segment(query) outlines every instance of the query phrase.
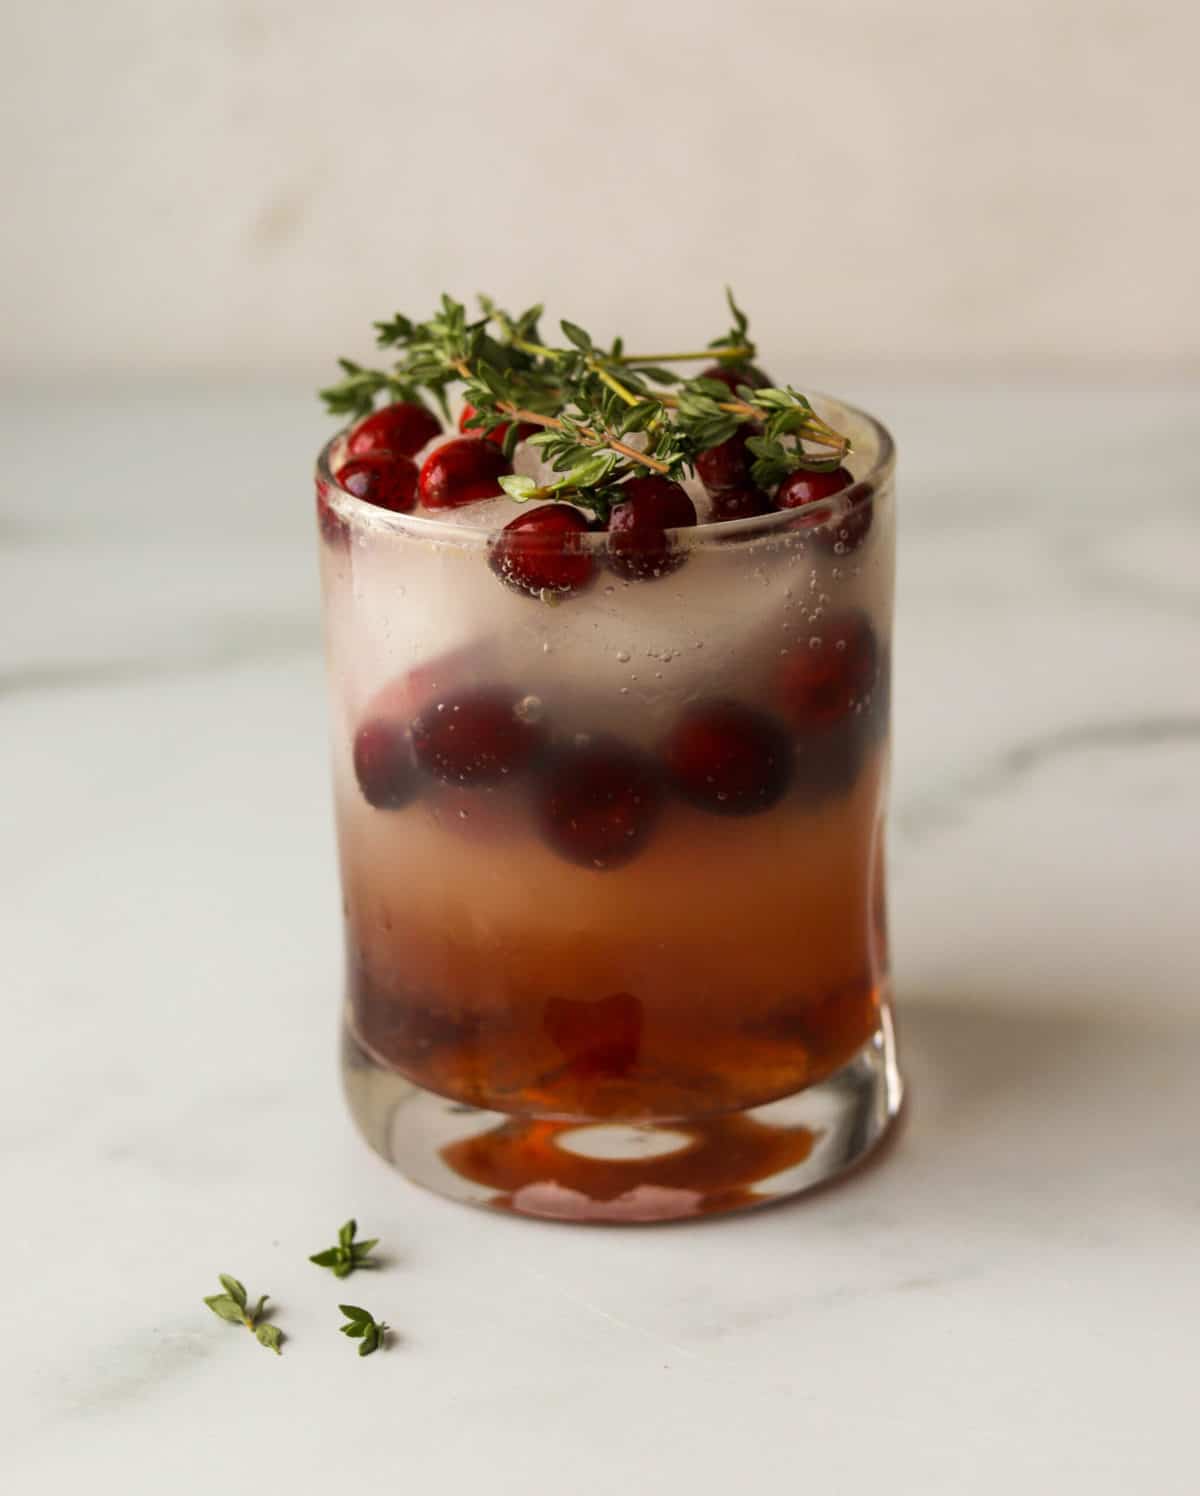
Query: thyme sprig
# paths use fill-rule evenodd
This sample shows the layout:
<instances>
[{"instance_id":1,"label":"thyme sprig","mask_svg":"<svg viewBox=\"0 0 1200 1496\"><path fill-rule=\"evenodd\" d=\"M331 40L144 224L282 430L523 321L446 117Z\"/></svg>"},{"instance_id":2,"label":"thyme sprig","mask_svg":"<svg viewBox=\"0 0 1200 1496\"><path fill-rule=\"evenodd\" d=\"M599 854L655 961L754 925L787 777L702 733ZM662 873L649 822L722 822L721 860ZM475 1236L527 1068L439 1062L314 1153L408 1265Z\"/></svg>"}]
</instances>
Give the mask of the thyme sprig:
<instances>
[{"instance_id":1,"label":"thyme sprig","mask_svg":"<svg viewBox=\"0 0 1200 1496\"><path fill-rule=\"evenodd\" d=\"M219 1279L224 1292L204 1297L204 1302L217 1316L230 1323L240 1324L253 1333L258 1342L278 1355L281 1354L282 1333L276 1325L261 1322L268 1299L266 1294L262 1294L254 1306L250 1306L247 1291L240 1281L228 1274L219 1274Z\"/></svg>"},{"instance_id":2,"label":"thyme sprig","mask_svg":"<svg viewBox=\"0 0 1200 1496\"><path fill-rule=\"evenodd\" d=\"M605 346L577 322L561 321L562 345L548 343L540 332L544 309L539 304L513 316L486 296L479 296L480 315L470 318L465 305L444 294L432 317L421 323L401 314L375 324L377 343L395 356L390 369L372 369L341 359L342 379L321 392L331 413L357 419L369 413L379 401L432 399L450 420L448 393L454 385L474 411L467 428L486 435L503 429L503 447L510 457L525 427L541 428L528 439L558 478L549 484L518 476L501 480L513 499L568 500L604 518L624 480L646 471L679 481L693 473L697 455L745 430L756 484L769 489L798 467L821 471L836 466L850 452L850 442L819 417L807 398L790 386L759 388L740 384L733 395L722 380L683 376L666 365L704 359L744 369L757 354L745 314L729 292L730 329L702 349L651 355L629 354L620 336Z\"/></svg>"},{"instance_id":3,"label":"thyme sprig","mask_svg":"<svg viewBox=\"0 0 1200 1496\"><path fill-rule=\"evenodd\" d=\"M330 1269L336 1278L344 1278L357 1269L374 1268L377 1264L369 1255L378 1244L379 1238L357 1240L357 1222L351 1218L339 1228L337 1244L310 1256L309 1261L321 1267Z\"/></svg>"}]
</instances>

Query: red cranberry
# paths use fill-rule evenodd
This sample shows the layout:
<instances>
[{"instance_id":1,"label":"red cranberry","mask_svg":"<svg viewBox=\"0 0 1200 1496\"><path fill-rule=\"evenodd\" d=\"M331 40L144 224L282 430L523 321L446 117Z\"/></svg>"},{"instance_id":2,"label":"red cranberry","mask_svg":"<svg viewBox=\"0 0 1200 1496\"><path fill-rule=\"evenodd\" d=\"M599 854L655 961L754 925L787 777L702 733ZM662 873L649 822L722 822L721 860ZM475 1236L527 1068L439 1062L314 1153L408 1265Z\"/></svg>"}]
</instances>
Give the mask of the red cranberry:
<instances>
[{"instance_id":1,"label":"red cranberry","mask_svg":"<svg viewBox=\"0 0 1200 1496\"><path fill-rule=\"evenodd\" d=\"M459 430L468 435L481 436L499 446L503 446L509 427L509 423L502 424L486 434L478 428L468 426L468 422L476 415L476 408L466 403L459 418ZM541 428L531 423L523 422L518 425L517 441L525 441Z\"/></svg>"},{"instance_id":2,"label":"red cranberry","mask_svg":"<svg viewBox=\"0 0 1200 1496\"><path fill-rule=\"evenodd\" d=\"M797 470L784 479L777 492L775 500L776 509L786 509L799 508L828 499L853 484L854 478L844 466L833 470L821 471Z\"/></svg>"},{"instance_id":3,"label":"red cranberry","mask_svg":"<svg viewBox=\"0 0 1200 1496\"><path fill-rule=\"evenodd\" d=\"M492 785L513 777L529 766L544 745L545 733L538 711L515 692L501 687L488 687L456 693L431 702L412 720L411 731L415 757L422 768L447 783L471 787Z\"/></svg>"},{"instance_id":4,"label":"red cranberry","mask_svg":"<svg viewBox=\"0 0 1200 1496\"><path fill-rule=\"evenodd\" d=\"M458 693L478 684L495 671L491 650L485 644L473 643L431 658L412 668L401 678L389 684L377 699L386 698L387 709L403 716L406 720L434 701L452 692Z\"/></svg>"},{"instance_id":5,"label":"red cranberry","mask_svg":"<svg viewBox=\"0 0 1200 1496\"><path fill-rule=\"evenodd\" d=\"M429 658L389 680L372 694L361 714L361 719L384 719L406 729L413 717L436 701L474 689L495 678L497 667L490 643L478 641Z\"/></svg>"},{"instance_id":6,"label":"red cranberry","mask_svg":"<svg viewBox=\"0 0 1200 1496\"><path fill-rule=\"evenodd\" d=\"M767 810L783 796L793 776L793 749L788 736L773 718L737 702L713 701L687 708L662 747L669 780L679 794L700 809L723 815L747 815Z\"/></svg>"},{"instance_id":7,"label":"red cranberry","mask_svg":"<svg viewBox=\"0 0 1200 1496\"><path fill-rule=\"evenodd\" d=\"M712 519L721 521L760 516L774 511L769 495L748 484L742 487L721 491L711 495Z\"/></svg>"},{"instance_id":8,"label":"red cranberry","mask_svg":"<svg viewBox=\"0 0 1200 1496\"><path fill-rule=\"evenodd\" d=\"M430 411L418 403L401 401L381 408L361 421L350 434L347 445L350 457L360 457L384 451L411 458L441 432L440 423Z\"/></svg>"},{"instance_id":9,"label":"red cranberry","mask_svg":"<svg viewBox=\"0 0 1200 1496\"><path fill-rule=\"evenodd\" d=\"M559 854L571 862L598 869L612 868L630 861L645 846L660 811L662 798L661 777L652 759L615 738L603 735L580 740L556 750L551 756L537 790L538 813L544 837Z\"/></svg>"},{"instance_id":10,"label":"red cranberry","mask_svg":"<svg viewBox=\"0 0 1200 1496\"><path fill-rule=\"evenodd\" d=\"M770 377L754 365L731 365L727 363L718 363L705 368L700 375L701 378L720 381L726 385L732 395L736 395L737 389L741 386L747 386L753 389L769 387L771 383Z\"/></svg>"},{"instance_id":11,"label":"red cranberry","mask_svg":"<svg viewBox=\"0 0 1200 1496\"><path fill-rule=\"evenodd\" d=\"M580 590L590 581L594 570L593 555L582 546L580 537L588 532L588 521L580 511L564 504L545 504L521 514L502 529L491 545L488 563L497 576L515 588L535 594L545 592L567 594Z\"/></svg>"},{"instance_id":12,"label":"red cranberry","mask_svg":"<svg viewBox=\"0 0 1200 1496\"><path fill-rule=\"evenodd\" d=\"M426 459L420 471L419 490L422 504L428 508L449 508L504 494L497 479L511 473L511 466L502 452L492 443L470 436L453 439L436 448Z\"/></svg>"},{"instance_id":13,"label":"red cranberry","mask_svg":"<svg viewBox=\"0 0 1200 1496\"><path fill-rule=\"evenodd\" d=\"M379 451L371 455L350 460L338 469L335 476L341 487L359 499L392 512L407 512L415 506L417 479L417 468L409 458Z\"/></svg>"},{"instance_id":14,"label":"red cranberry","mask_svg":"<svg viewBox=\"0 0 1200 1496\"><path fill-rule=\"evenodd\" d=\"M750 471L753 458L747 446L748 431L743 429L736 432L725 441L698 454L695 463L696 472L710 496L715 496L725 491L752 486Z\"/></svg>"},{"instance_id":15,"label":"red cranberry","mask_svg":"<svg viewBox=\"0 0 1200 1496\"><path fill-rule=\"evenodd\" d=\"M674 547L666 532L670 529L694 526L697 522L695 505L680 485L659 474L629 478L620 487L621 500L612 508L609 525L609 564L612 570L627 579L644 580L662 576L676 569L685 558Z\"/></svg>"},{"instance_id":16,"label":"red cranberry","mask_svg":"<svg viewBox=\"0 0 1200 1496\"><path fill-rule=\"evenodd\" d=\"M795 727L806 732L826 730L870 705L879 679L879 651L874 631L865 613L849 610L826 623L812 636L817 642L801 640L780 661L776 681L776 696L785 715Z\"/></svg>"},{"instance_id":17,"label":"red cranberry","mask_svg":"<svg viewBox=\"0 0 1200 1496\"><path fill-rule=\"evenodd\" d=\"M819 504L851 486L855 480L846 468L840 467L831 471L813 471L799 470L789 475L779 487L774 500L776 509L800 509ZM820 541L823 548L837 554L847 554L859 548L869 531L873 516L873 504L869 496L865 496L856 506L832 520L823 516L813 518L814 538Z\"/></svg>"},{"instance_id":18,"label":"red cranberry","mask_svg":"<svg viewBox=\"0 0 1200 1496\"><path fill-rule=\"evenodd\" d=\"M407 732L401 723L382 718L372 718L359 727L354 740L353 759L355 772L362 794L369 804L380 809L398 809L410 802L418 791L418 779Z\"/></svg>"}]
</instances>

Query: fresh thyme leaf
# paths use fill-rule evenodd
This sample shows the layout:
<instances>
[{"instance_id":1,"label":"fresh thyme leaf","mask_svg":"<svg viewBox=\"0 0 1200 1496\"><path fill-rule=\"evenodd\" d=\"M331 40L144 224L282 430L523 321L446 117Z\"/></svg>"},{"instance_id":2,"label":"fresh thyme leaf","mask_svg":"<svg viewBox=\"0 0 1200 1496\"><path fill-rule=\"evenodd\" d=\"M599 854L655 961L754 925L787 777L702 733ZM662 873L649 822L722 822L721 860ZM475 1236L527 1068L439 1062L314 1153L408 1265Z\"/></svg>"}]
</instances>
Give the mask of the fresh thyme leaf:
<instances>
[{"instance_id":1,"label":"fresh thyme leaf","mask_svg":"<svg viewBox=\"0 0 1200 1496\"><path fill-rule=\"evenodd\" d=\"M753 359L757 350L748 337L748 319L736 302L731 288L726 287L726 299L733 321L733 326L727 334L709 343L709 348L715 351L724 349L737 350L736 355L730 354L731 361L735 355L739 362Z\"/></svg>"},{"instance_id":2,"label":"fresh thyme leaf","mask_svg":"<svg viewBox=\"0 0 1200 1496\"><path fill-rule=\"evenodd\" d=\"M206 1296L204 1301L213 1312L223 1319L229 1322L239 1324L244 1322L244 1314L242 1309L230 1295L225 1294Z\"/></svg>"},{"instance_id":3,"label":"fresh thyme leaf","mask_svg":"<svg viewBox=\"0 0 1200 1496\"><path fill-rule=\"evenodd\" d=\"M564 319L560 324L565 337L579 349L585 352L590 352L592 347L592 341L590 336L585 330L574 323Z\"/></svg>"},{"instance_id":4,"label":"fresh thyme leaf","mask_svg":"<svg viewBox=\"0 0 1200 1496\"><path fill-rule=\"evenodd\" d=\"M377 334L377 342L380 347L400 346L413 334L413 323L408 318L398 312L391 320L378 321L373 324Z\"/></svg>"},{"instance_id":5,"label":"fresh thyme leaf","mask_svg":"<svg viewBox=\"0 0 1200 1496\"><path fill-rule=\"evenodd\" d=\"M271 1350L277 1355L281 1355L280 1345L282 1338L282 1333L277 1326L270 1324L262 1324L255 1327L255 1335L260 1344Z\"/></svg>"},{"instance_id":6,"label":"fresh thyme leaf","mask_svg":"<svg viewBox=\"0 0 1200 1496\"><path fill-rule=\"evenodd\" d=\"M235 1278L226 1274L219 1274L219 1280L226 1291L236 1304L244 1308L247 1301L247 1293L245 1287Z\"/></svg>"}]
</instances>

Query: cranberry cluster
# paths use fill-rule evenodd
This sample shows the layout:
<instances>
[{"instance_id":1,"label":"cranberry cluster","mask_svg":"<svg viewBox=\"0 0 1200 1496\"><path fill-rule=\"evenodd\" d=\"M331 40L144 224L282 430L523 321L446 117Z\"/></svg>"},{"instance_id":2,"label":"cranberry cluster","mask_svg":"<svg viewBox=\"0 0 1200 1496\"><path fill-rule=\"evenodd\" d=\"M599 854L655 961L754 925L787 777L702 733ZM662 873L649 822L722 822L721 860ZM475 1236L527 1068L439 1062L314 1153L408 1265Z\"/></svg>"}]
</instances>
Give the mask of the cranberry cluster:
<instances>
[{"instance_id":1,"label":"cranberry cluster","mask_svg":"<svg viewBox=\"0 0 1200 1496\"><path fill-rule=\"evenodd\" d=\"M419 501L427 509L455 508L503 494L499 479L512 471L503 449L508 426L501 426L484 436L469 426L476 413L468 404L461 413L460 435L435 447L418 470L412 458L442 431L437 419L419 403L397 402L370 414L353 429L347 441L348 458L335 474L339 484L358 498L396 513L410 512ZM772 496L754 485L746 432L740 432L698 456L696 468L718 520L747 518L780 510L801 510L797 525L813 529L815 541L840 555L858 549L873 519L871 503L858 504L832 532L822 503L853 484L853 476L843 467L831 472L795 471ZM499 531L490 548L490 565L498 577L516 590L537 595L570 595L589 585L599 562L581 538L596 526L578 508L550 503L526 510ZM644 581L671 574L685 559L669 532L697 525L696 508L680 484L653 474L626 479L608 518L607 566L626 580ZM740 386L765 387L768 378L754 366L713 365L702 376L722 382L733 392ZM318 488L318 509L322 533L329 543L345 543L346 529ZM527 439L537 428L522 423L517 439Z\"/></svg>"},{"instance_id":2,"label":"cranberry cluster","mask_svg":"<svg viewBox=\"0 0 1200 1496\"><path fill-rule=\"evenodd\" d=\"M444 691L428 687L435 676L453 681L455 662L414 672L379 693L354 737L353 758L358 785L367 803L381 810L400 810L436 782L473 793L527 780L535 820L546 843L569 862L602 870L629 862L646 845L671 795L707 813L739 817L765 812L792 792L808 803L848 791L886 712L886 670L872 626L863 613L849 610L828 624L818 638L782 655L772 683L770 711L727 698L687 706L652 754L607 733L560 740L537 700L505 685L453 684Z\"/></svg>"}]
</instances>

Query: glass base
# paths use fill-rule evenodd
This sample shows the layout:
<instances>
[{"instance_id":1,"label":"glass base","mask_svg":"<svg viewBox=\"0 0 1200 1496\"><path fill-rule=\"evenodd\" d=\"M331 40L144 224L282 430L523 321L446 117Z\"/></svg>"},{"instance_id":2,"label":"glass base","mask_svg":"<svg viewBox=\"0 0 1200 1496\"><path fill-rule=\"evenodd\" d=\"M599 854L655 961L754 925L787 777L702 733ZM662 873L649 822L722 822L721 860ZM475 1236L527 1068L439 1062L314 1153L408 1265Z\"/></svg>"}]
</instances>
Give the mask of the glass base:
<instances>
[{"instance_id":1,"label":"glass base","mask_svg":"<svg viewBox=\"0 0 1200 1496\"><path fill-rule=\"evenodd\" d=\"M377 1063L359 1044L347 1026L343 1034L343 1080L351 1114L369 1145L416 1183L458 1201L538 1218L580 1222L642 1223L708 1216L764 1205L813 1190L853 1170L876 1149L900 1111L903 1093L890 1014L885 1006L878 1031L848 1063L822 1083L757 1108L702 1120L655 1124L589 1123L523 1118L467 1106L421 1088Z\"/></svg>"}]
</instances>

